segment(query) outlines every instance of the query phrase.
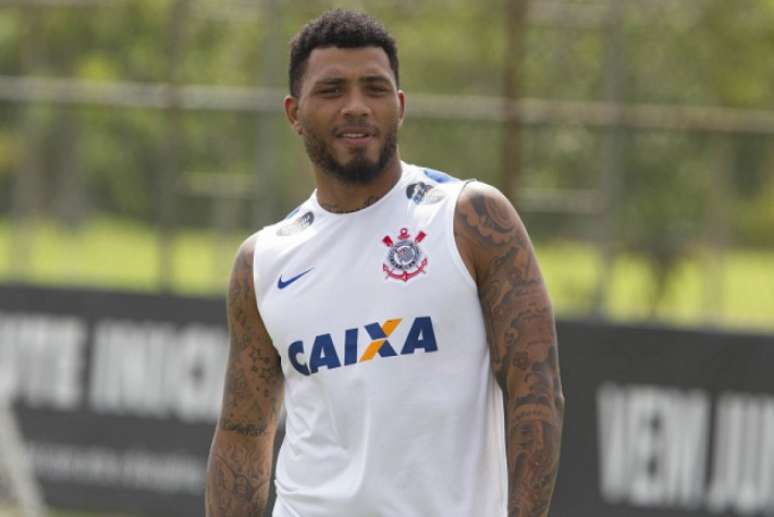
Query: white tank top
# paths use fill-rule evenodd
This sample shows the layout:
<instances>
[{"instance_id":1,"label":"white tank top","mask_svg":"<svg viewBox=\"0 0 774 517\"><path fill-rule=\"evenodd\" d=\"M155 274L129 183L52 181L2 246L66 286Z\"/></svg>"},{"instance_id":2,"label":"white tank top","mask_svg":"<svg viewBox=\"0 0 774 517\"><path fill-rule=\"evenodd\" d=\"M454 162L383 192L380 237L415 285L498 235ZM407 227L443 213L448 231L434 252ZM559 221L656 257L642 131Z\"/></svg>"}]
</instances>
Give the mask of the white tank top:
<instances>
[{"instance_id":1,"label":"white tank top","mask_svg":"<svg viewBox=\"0 0 774 517\"><path fill-rule=\"evenodd\" d=\"M383 198L367 208L343 215L322 210L314 194L283 221L259 231L253 267L258 308L281 359L285 381L286 435L277 459L275 517L506 517L507 478L502 393L493 376L476 286L458 251L452 229L456 202L464 183L442 173L403 163L401 179Z\"/></svg>"}]
</instances>

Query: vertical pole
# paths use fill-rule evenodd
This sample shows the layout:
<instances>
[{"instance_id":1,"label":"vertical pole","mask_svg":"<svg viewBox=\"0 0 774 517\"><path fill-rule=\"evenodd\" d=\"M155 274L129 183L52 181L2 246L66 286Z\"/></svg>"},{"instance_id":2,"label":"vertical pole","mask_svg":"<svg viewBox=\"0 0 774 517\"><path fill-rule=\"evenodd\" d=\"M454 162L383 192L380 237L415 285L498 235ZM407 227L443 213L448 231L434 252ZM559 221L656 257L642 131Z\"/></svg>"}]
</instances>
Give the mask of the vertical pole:
<instances>
[{"instance_id":1,"label":"vertical pole","mask_svg":"<svg viewBox=\"0 0 774 517\"><path fill-rule=\"evenodd\" d=\"M605 317L608 313L607 300L615 258L615 243L618 233L617 218L622 179L623 145L623 126L620 120L625 96L623 80L625 51L623 47L624 40L622 30L624 0L609 0L609 6L606 29L607 33L606 99L617 112L617 121L607 128L601 151L600 191L603 198L604 208L601 213L602 220L596 225L594 237L597 241L599 253L599 268L592 309L595 317Z\"/></svg>"},{"instance_id":2,"label":"vertical pole","mask_svg":"<svg viewBox=\"0 0 774 517\"><path fill-rule=\"evenodd\" d=\"M19 136L22 151L17 162L11 213L10 263L10 273L13 278L23 278L29 274L32 255L34 225L33 220L40 208L40 197L42 185L41 176L40 150L36 148L40 144L40 125L37 120L39 114L31 104L20 104L19 109ZM21 45L21 66L24 74L31 74L37 66L40 59L39 39L41 19L34 6L25 6L19 10L18 14L23 30Z\"/></svg>"},{"instance_id":3,"label":"vertical pole","mask_svg":"<svg viewBox=\"0 0 774 517\"><path fill-rule=\"evenodd\" d=\"M230 248L231 243L229 239L230 233L234 231L238 224L241 205L244 201L237 191L241 182L234 181L235 176L231 174L221 180L220 187L215 190L213 221L216 230L215 236L212 240L213 252L212 286L221 292L228 284L228 279L230 262L233 258L235 250Z\"/></svg>"},{"instance_id":4,"label":"vertical pole","mask_svg":"<svg viewBox=\"0 0 774 517\"><path fill-rule=\"evenodd\" d=\"M518 101L522 95L525 36L527 26L526 22L529 0L505 0L505 47L503 73L503 94L504 102L503 111L505 120L502 153L502 161L500 177L498 186L505 195L511 199L517 197L521 179L522 155L522 125L519 117L518 106Z\"/></svg>"},{"instance_id":5,"label":"vertical pole","mask_svg":"<svg viewBox=\"0 0 774 517\"><path fill-rule=\"evenodd\" d=\"M80 227L86 213L86 203L82 170L80 163L79 143L80 137L81 121L79 107L75 105L58 105L56 111L55 121L51 125L55 132L56 149L55 176L56 188L53 202L54 208L53 212L68 231L74 232ZM69 47L63 57L64 71L69 76L76 76L75 65L77 58L78 49ZM69 274L78 273L77 266L72 268Z\"/></svg>"},{"instance_id":6,"label":"vertical pole","mask_svg":"<svg viewBox=\"0 0 774 517\"><path fill-rule=\"evenodd\" d=\"M280 142L275 114L259 113L256 116L256 146L255 199L253 212L254 224L261 226L268 223L275 216L276 176L281 173L278 169L280 165L278 153ZM266 32L262 49L262 67L257 78L259 87L278 86L276 78L283 78L281 86L286 88L286 74L281 73L281 64L285 62L285 52L281 39L280 24L275 21L281 19L280 0L263 0L263 14L265 21Z\"/></svg>"},{"instance_id":7,"label":"vertical pole","mask_svg":"<svg viewBox=\"0 0 774 517\"><path fill-rule=\"evenodd\" d=\"M185 32L192 0L174 0L168 13L166 39L167 73L167 106L164 114L166 134L162 152L162 160L163 168L158 178L157 201L159 232L159 248L158 279L161 292L170 292L174 284L174 271L173 260L177 202L177 184L180 171L182 130L181 111L179 93L181 56L183 51Z\"/></svg>"},{"instance_id":8,"label":"vertical pole","mask_svg":"<svg viewBox=\"0 0 774 517\"><path fill-rule=\"evenodd\" d=\"M725 276L725 253L727 248L729 235L729 220L732 190L729 179L733 146L726 136L713 138L713 164L710 168L710 177L706 184L707 191L705 212L704 237L706 249L704 256L704 275L702 316L705 326L718 326L723 315L724 310Z\"/></svg>"},{"instance_id":9,"label":"vertical pole","mask_svg":"<svg viewBox=\"0 0 774 517\"><path fill-rule=\"evenodd\" d=\"M82 222L85 214L85 200L78 147L80 132L80 124L76 106L63 106L57 111L62 114L57 128L58 152L61 156L59 163L56 211L62 222L71 230L76 230Z\"/></svg>"}]
</instances>

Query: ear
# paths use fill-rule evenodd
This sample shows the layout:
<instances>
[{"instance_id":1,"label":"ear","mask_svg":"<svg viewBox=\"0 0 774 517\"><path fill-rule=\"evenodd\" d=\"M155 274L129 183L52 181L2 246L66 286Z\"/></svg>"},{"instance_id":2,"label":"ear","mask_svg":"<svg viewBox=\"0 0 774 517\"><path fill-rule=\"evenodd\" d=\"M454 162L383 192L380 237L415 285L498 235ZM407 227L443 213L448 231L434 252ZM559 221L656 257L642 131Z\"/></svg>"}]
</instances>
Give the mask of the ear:
<instances>
[{"instance_id":1,"label":"ear","mask_svg":"<svg viewBox=\"0 0 774 517\"><path fill-rule=\"evenodd\" d=\"M284 108L286 116L290 124L296 133L300 135L304 133L298 117L299 101L294 97L289 95L284 98Z\"/></svg>"},{"instance_id":2,"label":"ear","mask_svg":"<svg viewBox=\"0 0 774 517\"><path fill-rule=\"evenodd\" d=\"M399 127L401 127L405 117L406 101L406 96L404 90L398 90L397 95L398 93L399 107Z\"/></svg>"}]
</instances>

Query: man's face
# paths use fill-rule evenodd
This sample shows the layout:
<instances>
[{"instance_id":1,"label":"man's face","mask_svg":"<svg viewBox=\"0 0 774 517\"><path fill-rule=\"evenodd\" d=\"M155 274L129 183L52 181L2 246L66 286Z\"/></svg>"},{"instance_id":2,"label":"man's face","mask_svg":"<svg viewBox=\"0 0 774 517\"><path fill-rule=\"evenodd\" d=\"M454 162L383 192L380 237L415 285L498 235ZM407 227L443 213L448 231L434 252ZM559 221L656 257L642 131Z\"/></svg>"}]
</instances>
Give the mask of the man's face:
<instances>
[{"instance_id":1,"label":"man's face","mask_svg":"<svg viewBox=\"0 0 774 517\"><path fill-rule=\"evenodd\" d=\"M286 111L293 127L303 136L305 147L311 161L323 171L347 183L367 183L383 172L389 162L395 155L397 147L397 132L403 120L405 101L404 93L398 90L386 53L379 46L350 49L326 47L313 50L308 59L298 98L288 97L285 102Z\"/></svg>"}]
</instances>

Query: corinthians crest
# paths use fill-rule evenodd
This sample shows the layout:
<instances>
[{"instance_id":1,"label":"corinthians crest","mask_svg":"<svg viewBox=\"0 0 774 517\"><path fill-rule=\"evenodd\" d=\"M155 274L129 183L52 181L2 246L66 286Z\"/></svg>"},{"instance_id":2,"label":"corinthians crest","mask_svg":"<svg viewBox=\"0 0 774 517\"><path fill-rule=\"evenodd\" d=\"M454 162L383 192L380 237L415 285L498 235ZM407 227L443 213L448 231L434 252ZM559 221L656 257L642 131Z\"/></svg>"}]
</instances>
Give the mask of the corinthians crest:
<instances>
[{"instance_id":1,"label":"corinthians crest","mask_svg":"<svg viewBox=\"0 0 774 517\"><path fill-rule=\"evenodd\" d=\"M421 273L425 273L425 269L428 263L428 259L423 254L418 244L426 237L425 232L421 231L412 239L412 238L407 228L402 228L395 242L389 235L384 237L382 241L389 249L386 262L383 265L383 270L386 275L385 279L390 278L407 282Z\"/></svg>"}]
</instances>

